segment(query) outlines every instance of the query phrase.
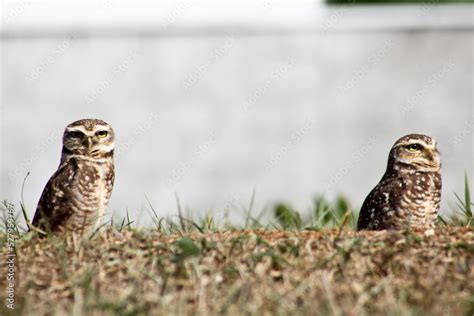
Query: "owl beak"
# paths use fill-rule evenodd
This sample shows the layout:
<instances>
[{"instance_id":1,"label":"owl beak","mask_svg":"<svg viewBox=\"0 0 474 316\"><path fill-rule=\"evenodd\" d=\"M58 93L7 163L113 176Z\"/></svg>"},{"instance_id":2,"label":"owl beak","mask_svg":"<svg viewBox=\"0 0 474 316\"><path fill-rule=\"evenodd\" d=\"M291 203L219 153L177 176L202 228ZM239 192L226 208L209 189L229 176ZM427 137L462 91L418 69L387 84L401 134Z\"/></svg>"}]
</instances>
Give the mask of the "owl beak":
<instances>
[{"instance_id":1,"label":"owl beak","mask_svg":"<svg viewBox=\"0 0 474 316\"><path fill-rule=\"evenodd\" d=\"M87 137L86 140L86 144L88 151L89 153L92 147L92 139L91 137Z\"/></svg>"},{"instance_id":2,"label":"owl beak","mask_svg":"<svg viewBox=\"0 0 474 316\"><path fill-rule=\"evenodd\" d=\"M429 161L433 161L434 162L439 161L439 152L437 148L436 148L432 150L431 150L426 153L426 157Z\"/></svg>"},{"instance_id":3,"label":"owl beak","mask_svg":"<svg viewBox=\"0 0 474 316\"><path fill-rule=\"evenodd\" d=\"M434 153L432 151L428 151L428 153L427 151L425 157L430 160L433 160L434 156Z\"/></svg>"}]
</instances>

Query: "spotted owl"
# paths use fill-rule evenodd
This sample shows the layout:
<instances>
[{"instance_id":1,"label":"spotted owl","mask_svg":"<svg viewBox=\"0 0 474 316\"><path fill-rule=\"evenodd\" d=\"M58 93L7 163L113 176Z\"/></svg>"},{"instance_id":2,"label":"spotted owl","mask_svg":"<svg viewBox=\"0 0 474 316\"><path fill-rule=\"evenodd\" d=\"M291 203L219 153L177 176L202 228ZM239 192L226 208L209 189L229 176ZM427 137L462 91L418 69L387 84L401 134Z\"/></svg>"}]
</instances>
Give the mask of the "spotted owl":
<instances>
[{"instance_id":1,"label":"spotted owl","mask_svg":"<svg viewBox=\"0 0 474 316\"><path fill-rule=\"evenodd\" d=\"M410 134L399 139L393 146L389 154L387 169L381 180L366 198L361 209L358 224L358 229L376 230L414 228L434 228L440 206L442 182L441 177L441 167L439 153L436 146L436 141L429 136L417 134Z\"/></svg>"},{"instance_id":2,"label":"spotted owl","mask_svg":"<svg viewBox=\"0 0 474 316\"><path fill-rule=\"evenodd\" d=\"M41 195L33 220L32 225L46 232L55 233L62 233L68 231L83 233L88 231L99 223L105 212L112 192L115 175L114 170L114 159L115 135L111 126L102 120L94 119L84 119L69 124L66 128L63 135L63 145L60 164L57 170L49 180Z\"/></svg>"}]
</instances>

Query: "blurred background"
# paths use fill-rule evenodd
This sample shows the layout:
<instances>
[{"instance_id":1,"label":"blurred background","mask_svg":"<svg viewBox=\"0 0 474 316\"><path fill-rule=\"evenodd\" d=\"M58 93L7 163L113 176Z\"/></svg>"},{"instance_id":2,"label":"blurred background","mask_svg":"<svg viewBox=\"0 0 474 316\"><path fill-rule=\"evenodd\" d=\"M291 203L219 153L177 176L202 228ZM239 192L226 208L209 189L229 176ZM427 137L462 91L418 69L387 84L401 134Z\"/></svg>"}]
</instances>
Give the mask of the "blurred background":
<instances>
[{"instance_id":1,"label":"blurred background","mask_svg":"<svg viewBox=\"0 0 474 316\"><path fill-rule=\"evenodd\" d=\"M30 172L24 188L24 200L28 213L32 217L43 187L59 164L62 132L67 123L84 118L101 118L113 125L117 136L116 163L116 183L108 213L120 217L127 213L140 225L150 225L150 203L159 217L176 215L179 204L184 213L199 217L211 211L217 221L225 217L237 222L244 218L243 209L250 205L256 214L282 200L304 213L312 208L314 197L322 195L333 200L338 193L346 196L355 212L384 173L388 152L398 138L409 133L424 133L437 138L442 155L443 171L443 214L449 214L455 202L454 192L463 195L464 173L473 180L473 93L474 9L471 1L384 1L249 1L105 1L61 1L35 2L1 1L1 14L0 199L19 204L23 179Z\"/></svg>"}]
</instances>

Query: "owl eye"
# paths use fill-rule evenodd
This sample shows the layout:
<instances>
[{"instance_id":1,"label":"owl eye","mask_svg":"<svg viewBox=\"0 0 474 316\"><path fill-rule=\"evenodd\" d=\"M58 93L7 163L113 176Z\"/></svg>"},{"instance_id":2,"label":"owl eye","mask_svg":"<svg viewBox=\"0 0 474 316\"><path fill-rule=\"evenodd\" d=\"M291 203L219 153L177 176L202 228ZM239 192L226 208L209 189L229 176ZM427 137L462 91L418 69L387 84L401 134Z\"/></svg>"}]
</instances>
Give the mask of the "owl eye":
<instances>
[{"instance_id":1,"label":"owl eye","mask_svg":"<svg viewBox=\"0 0 474 316\"><path fill-rule=\"evenodd\" d=\"M413 152L420 151L422 150L422 146L418 144L411 144L406 147L409 151Z\"/></svg>"},{"instance_id":2,"label":"owl eye","mask_svg":"<svg viewBox=\"0 0 474 316\"><path fill-rule=\"evenodd\" d=\"M108 136L108 132L106 131L98 131L96 134L98 137L103 138L107 137Z\"/></svg>"},{"instance_id":3,"label":"owl eye","mask_svg":"<svg viewBox=\"0 0 474 316\"><path fill-rule=\"evenodd\" d=\"M69 136L72 138L81 138L83 135L83 133L79 131L71 131L70 133L69 131Z\"/></svg>"}]
</instances>

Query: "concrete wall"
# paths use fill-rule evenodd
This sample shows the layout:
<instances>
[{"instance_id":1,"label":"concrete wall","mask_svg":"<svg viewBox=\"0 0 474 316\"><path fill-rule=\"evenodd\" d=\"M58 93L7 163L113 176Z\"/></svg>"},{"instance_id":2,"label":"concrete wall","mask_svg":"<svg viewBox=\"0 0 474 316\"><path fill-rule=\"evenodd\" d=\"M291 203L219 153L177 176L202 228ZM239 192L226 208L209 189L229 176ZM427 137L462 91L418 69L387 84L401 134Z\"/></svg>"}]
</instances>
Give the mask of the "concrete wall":
<instances>
[{"instance_id":1,"label":"concrete wall","mask_svg":"<svg viewBox=\"0 0 474 316\"><path fill-rule=\"evenodd\" d=\"M321 192L330 197L339 192L345 193L357 209L384 172L388 151L395 140L409 132L425 133L437 138L442 153L443 171L443 212L448 212L455 200L453 192L462 193L464 171L473 179L473 32L464 30L370 31L313 32L262 34L243 34L154 36L87 36L74 32L61 36L4 36L1 41L2 106L1 119L1 198L18 202L24 175L31 171L23 194L31 217L44 185L58 165L61 146L61 134L65 125L79 118L98 117L111 123L117 132L117 180L109 211L122 216L127 210L142 224L149 223L147 197L160 216L176 214L176 191L183 207L200 216L211 209L220 218L228 208L233 219L243 219L239 205L248 205L253 189L256 193L255 213L278 200L286 201L303 211L310 209L314 195Z\"/></svg>"}]
</instances>

